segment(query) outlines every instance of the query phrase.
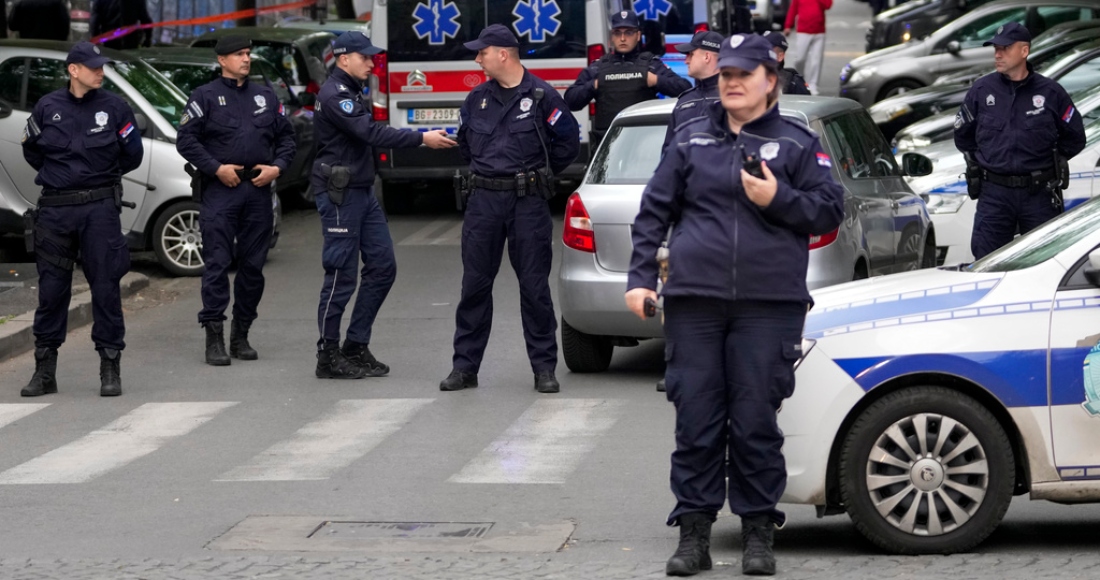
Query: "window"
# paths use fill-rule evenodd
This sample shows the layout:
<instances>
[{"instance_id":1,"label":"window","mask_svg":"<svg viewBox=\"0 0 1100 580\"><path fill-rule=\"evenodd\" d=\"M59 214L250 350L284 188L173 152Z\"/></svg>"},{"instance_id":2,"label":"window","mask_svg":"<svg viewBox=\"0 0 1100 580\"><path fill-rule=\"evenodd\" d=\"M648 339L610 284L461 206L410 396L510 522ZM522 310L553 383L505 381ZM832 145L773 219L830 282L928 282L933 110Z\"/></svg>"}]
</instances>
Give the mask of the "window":
<instances>
[{"instance_id":1,"label":"window","mask_svg":"<svg viewBox=\"0 0 1100 580\"><path fill-rule=\"evenodd\" d=\"M1093 10L1088 8L1074 7L1050 6L1041 6L1036 8L1033 27L1033 36L1037 35L1059 24L1076 21L1089 20L1093 17Z\"/></svg>"},{"instance_id":2,"label":"window","mask_svg":"<svg viewBox=\"0 0 1100 580\"><path fill-rule=\"evenodd\" d=\"M252 73L249 79L253 82L266 84L273 89L281 104L296 104L296 100L290 90L287 84L278 71L272 64L266 61L258 59L252 59Z\"/></svg>"},{"instance_id":3,"label":"window","mask_svg":"<svg viewBox=\"0 0 1100 580\"><path fill-rule=\"evenodd\" d=\"M962 49L977 48L994 36L998 28L1008 22L1017 22L1024 25L1026 18L1027 8L1021 7L988 13L970 22L959 29L951 36L950 40L958 41Z\"/></svg>"},{"instance_id":4,"label":"window","mask_svg":"<svg viewBox=\"0 0 1100 580\"><path fill-rule=\"evenodd\" d=\"M29 110L33 109L38 100L53 91L66 86L68 82L68 74L67 69L63 61L54 59L38 58L31 58L29 62L29 74L27 83L25 108Z\"/></svg>"},{"instance_id":5,"label":"window","mask_svg":"<svg viewBox=\"0 0 1100 580\"><path fill-rule=\"evenodd\" d=\"M826 135L832 147L831 153L834 159L834 163L842 174L853 179L859 179L873 177L872 165L868 163L867 147L861 134L859 123L853 115L849 114L844 115L830 119L825 122Z\"/></svg>"},{"instance_id":6,"label":"window","mask_svg":"<svg viewBox=\"0 0 1100 580\"><path fill-rule=\"evenodd\" d=\"M1097 79L1100 78L1100 53L1095 53L1088 60L1079 63L1070 71L1057 79L1059 84L1065 89L1067 93L1073 94L1083 89L1088 88L1096 84Z\"/></svg>"},{"instance_id":7,"label":"window","mask_svg":"<svg viewBox=\"0 0 1100 580\"><path fill-rule=\"evenodd\" d=\"M1042 263L1095 232L1100 226L1100 202L1095 197L1074 209L1051 220L1026 235L1017 237L1014 241L969 266L969 271L980 272L1006 272L1026 269Z\"/></svg>"},{"instance_id":8,"label":"window","mask_svg":"<svg viewBox=\"0 0 1100 580\"><path fill-rule=\"evenodd\" d=\"M624 125L620 124L611 128L593 161L588 183L596 184L646 184L652 176L660 160L667 124Z\"/></svg>"},{"instance_id":9,"label":"window","mask_svg":"<svg viewBox=\"0 0 1100 580\"><path fill-rule=\"evenodd\" d=\"M21 108L23 99L22 96L26 71L26 59L22 57L15 57L0 64L0 99L5 101L14 108Z\"/></svg>"},{"instance_id":10,"label":"window","mask_svg":"<svg viewBox=\"0 0 1100 580\"><path fill-rule=\"evenodd\" d=\"M190 95L198 87L211 81L220 75L220 69L216 64L210 66L169 63L160 61L146 61L167 78L184 93Z\"/></svg>"}]
</instances>

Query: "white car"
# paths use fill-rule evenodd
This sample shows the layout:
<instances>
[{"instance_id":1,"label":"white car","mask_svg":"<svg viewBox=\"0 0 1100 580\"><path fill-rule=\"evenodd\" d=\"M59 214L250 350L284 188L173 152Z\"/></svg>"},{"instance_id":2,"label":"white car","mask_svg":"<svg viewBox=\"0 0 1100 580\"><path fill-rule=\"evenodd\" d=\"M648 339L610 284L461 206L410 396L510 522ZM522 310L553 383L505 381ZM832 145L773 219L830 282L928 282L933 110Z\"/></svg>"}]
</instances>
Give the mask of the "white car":
<instances>
[{"instance_id":1,"label":"white car","mask_svg":"<svg viewBox=\"0 0 1100 580\"><path fill-rule=\"evenodd\" d=\"M970 248L972 229L977 202L969 198L965 181L965 161L952 140L935 143L919 150L933 162L933 174L921 177L906 178L913 191L924 197L936 231L937 264L969 263L975 260ZM1086 145L1083 151L1069 161L1070 187L1063 192L1064 206L1068 210L1100 193L1100 91L1096 91L1076 105L1084 120L1086 135Z\"/></svg>"},{"instance_id":2,"label":"white car","mask_svg":"<svg viewBox=\"0 0 1100 580\"><path fill-rule=\"evenodd\" d=\"M963 552L974 548L996 528L1015 494L1062 503L1100 503L1100 303L1100 200L1090 200L967 267L930 269L855 282L816 291L804 334L803 355L796 369L797 389L779 413L789 480L782 501L816 505L820 515L847 512L862 534L887 551L906 554Z\"/></svg>"}]
</instances>

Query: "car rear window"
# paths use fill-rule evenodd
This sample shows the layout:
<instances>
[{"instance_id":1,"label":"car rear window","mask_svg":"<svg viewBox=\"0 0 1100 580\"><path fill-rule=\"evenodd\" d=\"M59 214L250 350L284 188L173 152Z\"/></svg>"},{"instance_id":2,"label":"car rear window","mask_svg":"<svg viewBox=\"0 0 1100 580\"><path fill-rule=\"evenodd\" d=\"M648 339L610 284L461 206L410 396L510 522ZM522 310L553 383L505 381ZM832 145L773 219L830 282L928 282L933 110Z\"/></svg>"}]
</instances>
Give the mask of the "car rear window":
<instances>
[{"instance_id":1,"label":"car rear window","mask_svg":"<svg viewBox=\"0 0 1100 580\"><path fill-rule=\"evenodd\" d=\"M475 53L463 47L463 43L476 39L481 30L492 23L507 23L519 39L521 59L571 58L585 57L587 49L585 34L585 0L405 0L390 0L387 13L388 41L387 51L390 62L414 62L472 60Z\"/></svg>"}]
</instances>

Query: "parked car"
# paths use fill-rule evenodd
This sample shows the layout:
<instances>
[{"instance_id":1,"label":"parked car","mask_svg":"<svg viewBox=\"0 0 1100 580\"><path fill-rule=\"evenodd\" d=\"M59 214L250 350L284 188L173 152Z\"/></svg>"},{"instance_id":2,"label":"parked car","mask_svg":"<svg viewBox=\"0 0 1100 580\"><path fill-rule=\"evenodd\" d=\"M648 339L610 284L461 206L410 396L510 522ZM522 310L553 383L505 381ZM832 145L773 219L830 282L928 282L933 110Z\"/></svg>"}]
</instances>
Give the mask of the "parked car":
<instances>
[{"instance_id":1,"label":"parked car","mask_svg":"<svg viewBox=\"0 0 1100 580\"><path fill-rule=\"evenodd\" d=\"M815 304L807 317L801 358L796 362L796 390L778 414L789 478L781 502L816 505L819 514L848 513L860 533L884 551L902 554L946 554L971 551L996 529L1015 495L1068 504L1100 502L1100 391L1095 368L1100 356L1100 200L1093 199L962 269L930 269L827 288L813 293Z\"/></svg>"},{"instance_id":2,"label":"parked car","mask_svg":"<svg viewBox=\"0 0 1100 580\"><path fill-rule=\"evenodd\" d=\"M642 193L660 158L665 132L675 99L644 102L626 109L615 118L591 163L583 183L567 202L560 267L558 304L562 312L562 346L566 365L575 372L600 372L608 367L614 346L636 346L638 340L663 336L659 320L641 321L626 309L623 299L632 247L631 229L640 204ZM922 200L910 190L887 144L863 108L848 99L784 96L780 102L781 113L816 130L827 153L832 157L834 178L845 187L845 221L836 231L811 238L807 283L811 289L876 275L915 269L934 264L935 233ZM910 160L928 162L923 156L913 154Z\"/></svg>"},{"instance_id":3,"label":"parked car","mask_svg":"<svg viewBox=\"0 0 1100 580\"><path fill-rule=\"evenodd\" d=\"M845 66L840 76L840 96L854 99L867 106L883 99L931 84L939 75L990 62L993 50L981 45L993 37L999 27L1009 22L1023 23L1035 37L1057 23L1100 18L1100 8L1094 0L1001 0L971 11L921 40L887 48L856 58Z\"/></svg>"},{"instance_id":4,"label":"parked car","mask_svg":"<svg viewBox=\"0 0 1100 580\"><path fill-rule=\"evenodd\" d=\"M969 198L964 177L965 161L962 154L955 148L953 139L936 143L920 151L932 161L934 171L926 176L909 179L910 187L925 199L937 233L937 265L973 262L970 245L977 202ZM1069 161L1070 171L1070 186L1063 193L1065 209L1070 209L1095 196L1100 195L1100 84L1090 90L1074 95L1075 102L1084 122L1086 134L1086 145L1083 151Z\"/></svg>"},{"instance_id":5,"label":"parked car","mask_svg":"<svg viewBox=\"0 0 1100 580\"><path fill-rule=\"evenodd\" d=\"M129 53L103 49L103 54L117 61L106 67L103 87L122 97L132 108L142 135L145 154L141 167L123 176L124 199L136 204L137 208L122 208L121 225L132 250L154 250L161 265L177 276L199 275L203 270L201 233L198 222L199 205L191 200L190 179L184 170L185 160L176 152L175 141L179 118L186 104L186 97L167 79L147 64ZM34 182L36 172L24 159L20 140L28 117L38 99L68 83L65 60L73 43L52 41L0 40L0 99L10 103L13 113L0 116L0 195L0 224L6 233L22 235L21 215L36 204L41 192ZM275 210L275 245L281 215L278 197L273 193L272 200Z\"/></svg>"},{"instance_id":6,"label":"parked car","mask_svg":"<svg viewBox=\"0 0 1100 580\"><path fill-rule=\"evenodd\" d=\"M880 13L872 21L872 26L866 36L866 51L870 52L891 46L921 39L969 11L986 4L993 0L925 0L904 3Z\"/></svg>"},{"instance_id":7,"label":"parked car","mask_svg":"<svg viewBox=\"0 0 1100 580\"><path fill-rule=\"evenodd\" d=\"M256 56L251 59L251 81L265 84L272 89L283 106L285 115L295 130L297 148L295 157L285 173L278 178L278 188L286 202L297 202L313 204L313 195L309 182L316 151L314 141L313 112L305 110L291 88L285 69L281 69L262 57ZM221 76L221 69L213 55L192 48L174 47L141 49L131 52L155 68L176 85L184 94L189 95L198 87Z\"/></svg>"}]
</instances>

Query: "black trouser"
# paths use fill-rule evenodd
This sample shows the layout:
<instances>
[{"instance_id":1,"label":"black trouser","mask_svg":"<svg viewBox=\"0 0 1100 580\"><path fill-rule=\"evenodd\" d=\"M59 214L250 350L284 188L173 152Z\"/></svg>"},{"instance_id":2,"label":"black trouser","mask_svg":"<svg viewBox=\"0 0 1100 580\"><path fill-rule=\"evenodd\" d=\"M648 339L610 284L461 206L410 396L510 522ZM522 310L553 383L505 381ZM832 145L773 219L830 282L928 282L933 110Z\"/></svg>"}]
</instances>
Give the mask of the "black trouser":
<instances>
[{"instance_id":1,"label":"black trouser","mask_svg":"<svg viewBox=\"0 0 1100 580\"><path fill-rule=\"evenodd\" d=\"M236 250L238 268L234 282L233 318L248 324L256 319L258 305L262 297L265 281L262 270L267 256L273 231L273 206L270 186L261 188L243 181L234 188L228 188L216 179L211 180L204 192L200 214L205 269L203 274L201 295L203 307L198 316L198 322L224 321L230 298L229 271Z\"/></svg>"}]
</instances>

